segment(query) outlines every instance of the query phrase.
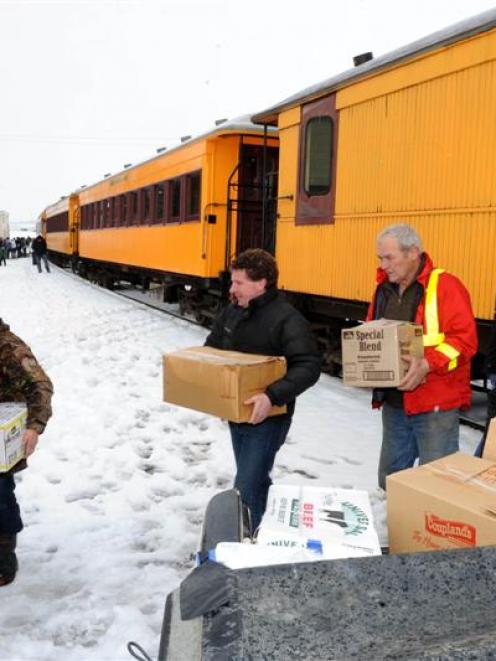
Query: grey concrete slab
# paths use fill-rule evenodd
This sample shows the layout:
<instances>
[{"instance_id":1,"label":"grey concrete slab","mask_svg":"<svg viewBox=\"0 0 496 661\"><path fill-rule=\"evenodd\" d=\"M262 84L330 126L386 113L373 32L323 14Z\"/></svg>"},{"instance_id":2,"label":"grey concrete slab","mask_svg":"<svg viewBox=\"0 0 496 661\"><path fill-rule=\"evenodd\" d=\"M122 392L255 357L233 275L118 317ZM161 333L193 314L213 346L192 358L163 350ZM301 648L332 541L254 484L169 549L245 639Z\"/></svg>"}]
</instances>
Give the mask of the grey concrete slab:
<instances>
[{"instance_id":1,"label":"grey concrete slab","mask_svg":"<svg viewBox=\"0 0 496 661\"><path fill-rule=\"evenodd\" d=\"M353 559L247 569L229 572L227 576L233 596L230 603L203 617L202 660L238 659L305 660L358 659L363 660L392 659L496 659L496 546L465 550Z\"/></svg>"}]
</instances>

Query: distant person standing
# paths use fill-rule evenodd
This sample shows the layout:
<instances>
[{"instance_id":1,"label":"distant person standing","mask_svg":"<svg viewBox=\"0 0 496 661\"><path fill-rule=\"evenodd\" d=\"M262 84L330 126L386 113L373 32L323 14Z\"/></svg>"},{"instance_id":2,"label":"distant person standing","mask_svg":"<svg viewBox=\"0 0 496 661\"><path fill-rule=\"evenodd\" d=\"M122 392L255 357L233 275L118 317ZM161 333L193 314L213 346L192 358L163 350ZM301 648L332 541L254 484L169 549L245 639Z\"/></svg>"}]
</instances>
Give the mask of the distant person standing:
<instances>
[{"instance_id":1,"label":"distant person standing","mask_svg":"<svg viewBox=\"0 0 496 661\"><path fill-rule=\"evenodd\" d=\"M15 258L16 254L16 246L15 241L12 237L12 239L7 239L8 243L8 248L9 258L11 259Z\"/></svg>"},{"instance_id":2,"label":"distant person standing","mask_svg":"<svg viewBox=\"0 0 496 661\"><path fill-rule=\"evenodd\" d=\"M4 242L4 240L0 238L0 265L2 265L2 261L5 266L6 266L6 254L7 250L6 245L6 239Z\"/></svg>"},{"instance_id":3,"label":"distant person standing","mask_svg":"<svg viewBox=\"0 0 496 661\"><path fill-rule=\"evenodd\" d=\"M33 241L32 246L33 252L35 256L36 263L39 273L43 272L42 271L41 263L43 259L43 262L47 272L50 272L47 256L47 244L45 239L39 234Z\"/></svg>"}]
</instances>

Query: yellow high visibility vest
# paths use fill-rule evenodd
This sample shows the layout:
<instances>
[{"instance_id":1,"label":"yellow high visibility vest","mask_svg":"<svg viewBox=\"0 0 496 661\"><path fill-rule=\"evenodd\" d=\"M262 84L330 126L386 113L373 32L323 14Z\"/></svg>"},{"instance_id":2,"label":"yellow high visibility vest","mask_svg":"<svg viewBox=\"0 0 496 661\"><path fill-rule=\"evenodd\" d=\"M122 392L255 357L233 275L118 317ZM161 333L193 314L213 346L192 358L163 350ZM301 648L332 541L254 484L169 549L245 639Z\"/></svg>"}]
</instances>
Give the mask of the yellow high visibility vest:
<instances>
[{"instance_id":1,"label":"yellow high visibility vest","mask_svg":"<svg viewBox=\"0 0 496 661\"><path fill-rule=\"evenodd\" d=\"M423 336L423 341L424 347L435 347L435 350L440 352L450 359L448 367L448 371L455 369L458 364L459 351L449 344L445 342L445 334L439 331L439 322L437 300L437 291L439 276L445 270L437 268L431 272L426 290L424 315L426 332Z\"/></svg>"}]
</instances>

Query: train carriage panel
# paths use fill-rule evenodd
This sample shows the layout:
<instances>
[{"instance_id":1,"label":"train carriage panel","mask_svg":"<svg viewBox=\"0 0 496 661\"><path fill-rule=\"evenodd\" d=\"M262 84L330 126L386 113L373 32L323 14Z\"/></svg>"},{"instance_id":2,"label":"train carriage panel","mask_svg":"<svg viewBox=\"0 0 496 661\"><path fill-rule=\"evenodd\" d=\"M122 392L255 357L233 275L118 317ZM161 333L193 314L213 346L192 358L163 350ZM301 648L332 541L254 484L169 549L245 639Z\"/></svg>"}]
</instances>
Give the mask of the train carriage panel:
<instances>
[{"instance_id":1,"label":"train carriage panel","mask_svg":"<svg viewBox=\"0 0 496 661\"><path fill-rule=\"evenodd\" d=\"M300 178L301 125L304 112L316 99L280 113L280 191L277 256L281 273L280 283L285 289L340 299L366 301L370 299L374 284L376 235L385 226L394 222L409 222L417 228L435 262L459 276L471 291L476 317L493 319L496 272L493 266L496 234L496 184L493 162L496 145L496 88L492 83L496 78L496 32L492 30L426 54L337 90L334 101L339 117L336 161L334 214L320 223L301 223L298 218ZM293 191L295 200L285 199Z\"/></svg>"},{"instance_id":2,"label":"train carriage panel","mask_svg":"<svg viewBox=\"0 0 496 661\"><path fill-rule=\"evenodd\" d=\"M47 242L47 248L52 257L62 262L72 256L77 252L77 227L78 201L76 195L71 195L63 198L56 203L47 207L41 216L42 226L42 232Z\"/></svg>"}]
</instances>

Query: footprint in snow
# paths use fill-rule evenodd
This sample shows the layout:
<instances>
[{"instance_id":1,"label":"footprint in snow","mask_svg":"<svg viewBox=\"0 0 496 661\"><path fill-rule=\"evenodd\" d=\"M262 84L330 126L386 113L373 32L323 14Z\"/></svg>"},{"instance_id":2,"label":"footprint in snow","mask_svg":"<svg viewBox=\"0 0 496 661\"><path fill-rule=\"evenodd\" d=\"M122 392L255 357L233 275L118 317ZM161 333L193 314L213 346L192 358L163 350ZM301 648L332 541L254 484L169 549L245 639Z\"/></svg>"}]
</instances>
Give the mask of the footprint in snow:
<instances>
[{"instance_id":1,"label":"footprint in snow","mask_svg":"<svg viewBox=\"0 0 496 661\"><path fill-rule=\"evenodd\" d=\"M232 479L220 477L217 477L215 483L216 487L221 489L225 489L227 488L231 485Z\"/></svg>"},{"instance_id":2,"label":"footprint in snow","mask_svg":"<svg viewBox=\"0 0 496 661\"><path fill-rule=\"evenodd\" d=\"M315 457L310 455L306 455L302 454L301 457L304 459L306 459L317 462L317 463L327 465L332 465L336 463L336 461L331 459L324 459L320 457Z\"/></svg>"},{"instance_id":3,"label":"footprint in snow","mask_svg":"<svg viewBox=\"0 0 496 661\"><path fill-rule=\"evenodd\" d=\"M339 458L345 463L346 463L350 465L358 466L362 465L362 462L350 459L349 458L344 456L340 456Z\"/></svg>"},{"instance_id":4,"label":"footprint in snow","mask_svg":"<svg viewBox=\"0 0 496 661\"><path fill-rule=\"evenodd\" d=\"M149 459L151 456L153 452L153 447L152 447L140 445L134 448L135 453L140 457L143 459Z\"/></svg>"},{"instance_id":5,"label":"footprint in snow","mask_svg":"<svg viewBox=\"0 0 496 661\"><path fill-rule=\"evenodd\" d=\"M49 474L45 476L46 480L51 484L55 484L53 485L59 484L62 482L62 478L60 476L52 474Z\"/></svg>"},{"instance_id":6,"label":"footprint in snow","mask_svg":"<svg viewBox=\"0 0 496 661\"><path fill-rule=\"evenodd\" d=\"M320 475L311 473L302 469L291 469L284 465L277 465L277 471L282 475L292 475L296 474L309 479L318 479Z\"/></svg>"},{"instance_id":7,"label":"footprint in snow","mask_svg":"<svg viewBox=\"0 0 496 661\"><path fill-rule=\"evenodd\" d=\"M131 502L130 505L131 509L135 512L144 512L149 510L151 506L149 502L144 500L142 501L137 502L139 501Z\"/></svg>"},{"instance_id":8,"label":"footprint in snow","mask_svg":"<svg viewBox=\"0 0 496 661\"><path fill-rule=\"evenodd\" d=\"M141 421L145 422L149 420L150 416L150 412L148 410L142 409L137 409L135 412L135 418L136 418Z\"/></svg>"},{"instance_id":9,"label":"footprint in snow","mask_svg":"<svg viewBox=\"0 0 496 661\"><path fill-rule=\"evenodd\" d=\"M69 493L65 497L65 502L75 502L81 500L86 500L95 498L100 492L98 489L82 488Z\"/></svg>"}]
</instances>

